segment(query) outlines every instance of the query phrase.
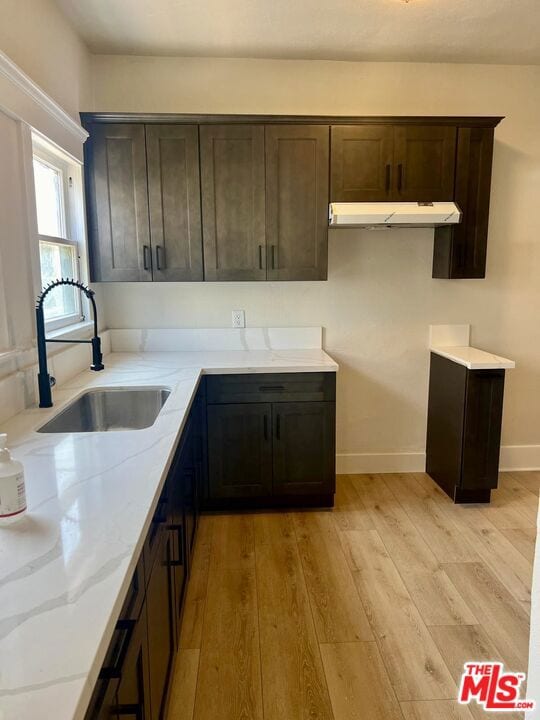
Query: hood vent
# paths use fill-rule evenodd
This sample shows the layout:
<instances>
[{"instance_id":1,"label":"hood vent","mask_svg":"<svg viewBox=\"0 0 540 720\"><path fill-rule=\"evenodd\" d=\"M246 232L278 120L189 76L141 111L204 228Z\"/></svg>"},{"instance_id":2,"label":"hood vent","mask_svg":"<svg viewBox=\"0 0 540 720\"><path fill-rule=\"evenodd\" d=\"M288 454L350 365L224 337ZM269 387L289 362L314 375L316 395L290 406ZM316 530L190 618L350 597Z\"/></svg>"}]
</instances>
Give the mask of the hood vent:
<instances>
[{"instance_id":1,"label":"hood vent","mask_svg":"<svg viewBox=\"0 0 540 720\"><path fill-rule=\"evenodd\" d=\"M357 227L361 228L400 227L432 227L456 224L461 221L462 213L456 204L452 202L419 203L415 202L379 202L369 203L360 202L356 203L331 203L329 209L329 227Z\"/></svg>"}]
</instances>

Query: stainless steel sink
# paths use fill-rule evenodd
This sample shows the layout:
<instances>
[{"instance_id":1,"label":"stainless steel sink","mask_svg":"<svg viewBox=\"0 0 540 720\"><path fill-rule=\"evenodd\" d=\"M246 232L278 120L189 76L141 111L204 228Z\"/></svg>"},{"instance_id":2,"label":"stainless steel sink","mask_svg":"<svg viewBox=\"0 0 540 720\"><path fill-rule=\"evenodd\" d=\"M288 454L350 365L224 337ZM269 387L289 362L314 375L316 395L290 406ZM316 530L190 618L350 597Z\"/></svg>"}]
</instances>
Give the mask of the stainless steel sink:
<instances>
[{"instance_id":1,"label":"stainless steel sink","mask_svg":"<svg viewBox=\"0 0 540 720\"><path fill-rule=\"evenodd\" d=\"M113 388L89 390L75 400L48 422L37 431L43 433L98 432L143 429L153 425L171 391L163 387L142 388Z\"/></svg>"}]
</instances>

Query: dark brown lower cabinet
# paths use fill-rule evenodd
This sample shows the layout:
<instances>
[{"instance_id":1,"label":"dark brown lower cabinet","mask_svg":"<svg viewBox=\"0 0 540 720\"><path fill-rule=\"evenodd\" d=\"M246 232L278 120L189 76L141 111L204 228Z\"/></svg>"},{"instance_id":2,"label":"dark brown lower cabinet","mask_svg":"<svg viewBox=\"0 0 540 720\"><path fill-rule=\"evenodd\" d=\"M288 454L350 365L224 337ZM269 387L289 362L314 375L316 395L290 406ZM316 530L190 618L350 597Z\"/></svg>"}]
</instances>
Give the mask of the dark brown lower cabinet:
<instances>
[{"instance_id":1,"label":"dark brown lower cabinet","mask_svg":"<svg viewBox=\"0 0 540 720\"><path fill-rule=\"evenodd\" d=\"M335 404L331 402L287 402L273 404L273 493L288 495L333 494L335 485Z\"/></svg>"},{"instance_id":2,"label":"dark brown lower cabinet","mask_svg":"<svg viewBox=\"0 0 540 720\"><path fill-rule=\"evenodd\" d=\"M198 427L201 421L201 397L197 395L180 441L164 487L160 497L110 645L86 715L85 720L121 720L125 718L136 720L161 720L165 719L171 673L178 642L183 600L189 572L190 550L194 546L199 508L199 485L206 457L202 443L204 432Z\"/></svg>"},{"instance_id":3,"label":"dark brown lower cabinet","mask_svg":"<svg viewBox=\"0 0 540 720\"><path fill-rule=\"evenodd\" d=\"M455 502L489 502L491 489L497 488L505 370L471 370L451 360L432 353L430 371L426 460L426 471Z\"/></svg>"},{"instance_id":4,"label":"dark brown lower cabinet","mask_svg":"<svg viewBox=\"0 0 540 720\"><path fill-rule=\"evenodd\" d=\"M209 405L208 410L208 457L211 494L213 498L256 497L270 495L272 491L271 418L271 405L267 403L241 403L237 404Z\"/></svg>"},{"instance_id":5,"label":"dark brown lower cabinet","mask_svg":"<svg viewBox=\"0 0 540 720\"><path fill-rule=\"evenodd\" d=\"M150 693L152 712L152 718L164 718L168 684L175 652L174 623L174 576L171 563L173 558L171 534L163 528L159 542L156 560L146 589L146 603L148 634L148 656Z\"/></svg>"},{"instance_id":6,"label":"dark brown lower cabinet","mask_svg":"<svg viewBox=\"0 0 540 720\"><path fill-rule=\"evenodd\" d=\"M136 720L148 720L152 719L148 664L147 625L146 608L144 606L138 621L126 621L133 624L129 639L126 653L122 663L121 676L117 692L117 704L115 709L119 718L132 718Z\"/></svg>"},{"instance_id":7,"label":"dark brown lower cabinet","mask_svg":"<svg viewBox=\"0 0 540 720\"><path fill-rule=\"evenodd\" d=\"M298 373L294 374L275 374L212 376L207 378L208 456L208 496L205 503L210 508L279 506L284 505L332 505L335 489L335 373Z\"/></svg>"}]
</instances>

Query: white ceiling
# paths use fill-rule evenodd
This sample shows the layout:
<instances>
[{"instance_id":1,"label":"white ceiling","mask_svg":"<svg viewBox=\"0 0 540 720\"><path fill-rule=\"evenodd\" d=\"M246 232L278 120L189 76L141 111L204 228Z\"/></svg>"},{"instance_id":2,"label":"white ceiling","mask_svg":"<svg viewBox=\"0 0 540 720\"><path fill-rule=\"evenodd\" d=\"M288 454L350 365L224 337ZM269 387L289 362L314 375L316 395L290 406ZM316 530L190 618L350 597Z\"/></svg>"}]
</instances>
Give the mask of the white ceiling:
<instances>
[{"instance_id":1,"label":"white ceiling","mask_svg":"<svg viewBox=\"0 0 540 720\"><path fill-rule=\"evenodd\" d=\"M540 64L540 0L409 0L301 0L56 0L94 53L275 58L473 62L524 64Z\"/></svg>"}]
</instances>

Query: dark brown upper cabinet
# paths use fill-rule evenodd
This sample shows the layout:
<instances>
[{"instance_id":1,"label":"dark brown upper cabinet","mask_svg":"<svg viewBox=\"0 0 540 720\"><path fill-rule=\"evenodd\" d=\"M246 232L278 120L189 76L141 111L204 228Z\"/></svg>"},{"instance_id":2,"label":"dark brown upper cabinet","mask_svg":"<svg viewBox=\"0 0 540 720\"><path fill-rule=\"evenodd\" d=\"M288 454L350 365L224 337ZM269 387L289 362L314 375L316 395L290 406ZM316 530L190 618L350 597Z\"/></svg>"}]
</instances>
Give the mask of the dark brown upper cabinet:
<instances>
[{"instance_id":1,"label":"dark brown upper cabinet","mask_svg":"<svg viewBox=\"0 0 540 720\"><path fill-rule=\"evenodd\" d=\"M203 281L202 235L201 222L198 131L197 125L156 125L146 125L146 141L150 229L152 252L152 272L154 281Z\"/></svg>"},{"instance_id":2,"label":"dark brown upper cabinet","mask_svg":"<svg viewBox=\"0 0 540 720\"><path fill-rule=\"evenodd\" d=\"M456 127L440 126L403 125L394 127L394 160L395 174L393 180L393 197L397 200L419 202L452 201L454 196L454 178L456 135Z\"/></svg>"},{"instance_id":3,"label":"dark brown upper cabinet","mask_svg":"<svg viewBox=\"0 0 540 720\"><path fill-rule=\"evenodd\" d=\"M203 279L202 241L201 235L198 130L196 125L155 125L146 127L142 124L96 124L90 129L91 137L85 148L85 169L87 186L92 281L114 281L167 280L186 281Z\"/></svg>"},{"instance_id":4,"label":"dark brown upper cabinet","mask_svg":"<svg viewBox=\"0 0 540 720\"><path fill-rule=\"evenodd\" d=\"M200 127L200 156L205 275L206 280L266 280L264 127L253 125L208 125Z\"/></svg>"},{"instance_id":5,"label":"dark brown upper cabinet","mask_svg":"<svg viewBox=\"0 0 540 720\"><path fill-rule=\"evenodd\" d=\"M483 278L485 274L494 129L501 117L378 117L182 115L83 113L80 118L91 136L85 146L85 170L92 281L193 280L323 280L327 278L328 229L328 202L397 201L418 202L455 201L463 213L461 224L435 229L433 278Z\"/></svg>"},{"instance_id":6,"label":"dark brown upper cabinet","mask_svg":"<svg viewBox=\"0 0 540 720\"><path fill-rule=\"evenodd\" d=\"M371 202L388 201L391 197L391 188L393 161L394 137L393 127L386 125L363 125L361 126L332 126L331 131L331 200L337 202Z\"/></svg>"},{"instance_id":7,"label":"dark brown upper cabinet","mask_svg":"<svg viewBox=\"0 0 540 720\"><path fill-rule=\"evenodd\" d=\"M329 184L329 127L322 125L276 125L265 126L266 174L266 239L268 258L267 279L272 280L324 280L327 276L327 251Z\"/></svg>"},{"instance_id":8,"label":"dark brown upper cabinet","mask_svg":"<svg viewBox=\"0 0 540 720\"><path fill-rule=\"evenodd\" d=\"M462 222L456 226L435 228L435 236L433 271L433 278L485 278L491 177L494 134L493 127L461 127L458 131L457 158L455 180L455 201L463 212Z\"/></svg>"},{"instance_id":9,"label":"dark brown upper cabinet","mask_svg":"<svg viewBox=\"0 0 540 720\"><path fill-rule=\"evenodd\" d=\"M381 124L379 125L333 126L331 137L331 201L336 202L377 202L394 200L428 202L453 200L456 135L456 128L447 126L397 125Z\"/></svg>"},{"instance_id":10,"label":"dark brown upper cabinet","mask_svg":"<svg viewBox=\"0 0 540 720\"><path fill-rule=\"evenodd\" d=\"M85 170L89 224L91 270L92 281L139 281L152 279L150 240L148 216L148 197L144 124L94 124L89 128L90 138L85 147Z\"/></svg>"}]
</instances>

